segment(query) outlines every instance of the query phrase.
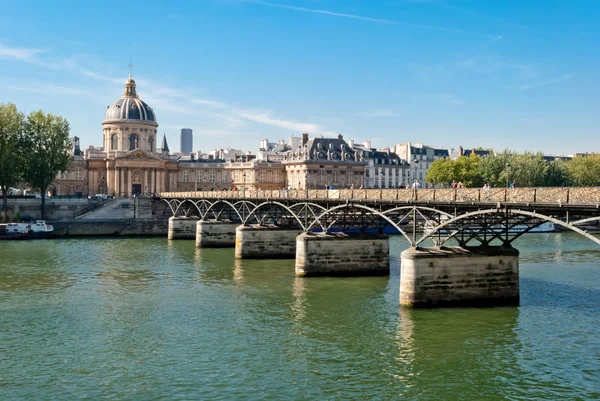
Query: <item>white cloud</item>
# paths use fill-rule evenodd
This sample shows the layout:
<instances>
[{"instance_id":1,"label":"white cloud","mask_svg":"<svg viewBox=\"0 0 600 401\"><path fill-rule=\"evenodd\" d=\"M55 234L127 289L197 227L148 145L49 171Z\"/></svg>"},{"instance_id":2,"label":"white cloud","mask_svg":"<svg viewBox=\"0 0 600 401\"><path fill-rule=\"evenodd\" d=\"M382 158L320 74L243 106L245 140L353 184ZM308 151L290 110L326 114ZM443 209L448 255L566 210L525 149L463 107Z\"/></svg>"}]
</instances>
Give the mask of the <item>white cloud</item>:
<instances>
[{"instance_id":1,"label":"white cloud","mask_svg":"<svg viewBox=\"0 0 600 401\"><path fill-rule=\"evenodd\" d=\"M430 30L437 30L441 31L461 33L462 31L455 29L435 26L402 22L381 18L376 18L353 14L336 12L320 9L314 9L268 2L260 0L248 0L248 2L254 3L270 7L280 8L309 13L319 14L337 17L346 18L370 22L388 24L395 24Z\"/></svg>"},{"instance_id":2,"label":"white cloud","mask_svg":"<svg viewBox=\"0 0 600 401\"><path fill-rule=\"evenodd\" d=\"M244 119L254 122L278 127L300 132L316 133L322 131L321 127L317 124L303 123L291 120L284 120L271 117L271 112L266 110L236 110L235 114Z\"/></svg>"},{"instance_id":3,"label":"white cloud","mask_svg":"<svg viewBox=\"0 0 600 401\"><path fill-rule=\"evenodd\" d=\"M547 86L562 82L571 79L577 73L573 71L574 72L567 73L560 76L543 80L535 81L517 86L516 89L521 90L528 90Z\"/></svg>"},{"instance_id":4,"label":"white cloud","mask_svg":"<svg viewBox=\"0 0 600 401\"><path fill-rule=\"evenodd\" d=\"M92 93L88 91L77 88L67 87L63 86L46 84L24 85L4 84L0 84L0 87L11 90L28 92L44 94L59 94L82 95L91 95Z\"/></svg>"},{"instance_id":5,"label":"white cloud","mask_svg":"<svg viewBox=\"0 0 600 401\"><path fill-rule=\"evenodd\" d=\"M0 58L9 59L28 62L30 63L34 61L36 55L46 52L46 50L34 48L9 47L0 43Z\"/></svg>"},{"instance_id":6,"label":"white cloud","mask_svg":"<svg viewBox=\"0 0 600 401\"><path fill-rule=\"evenodd\" d=\"M227 128L243 126L247 121L302 132L318 133L322 131L321 127L316 124L276 118L272 117L272 112L267 110L245 109L237 109L221 101L195 97L187 90L167 86L142 77L136 77L139 89L141 81L141 96L157 110L166 110L177 114L214 116L222 120ZM122 85L126 79L112 77L85 67L81 61L81 57L89 59L89 55L76 56L57 61L47 61L38 57L45 50L29 48L10 48L0 44L0 57L8 58L50 69L73 70L78 72L82 75L97 80ZM89 96L88 90L48 84L33 85L27 84L19 86L12 85L11 89L41 93L47 92ZM206 108L222 110L218 113L206 110ZM101 60L96 60L95 65L102 64Z\"/></svg>"},{"instance_id":7,"label":"white cloud","mask_svg":"<svg viewBox=\"0 0 600 401\"><path fill-rule=\"evenodd\" d=\"M267 2L259 0L250 0L250 2L266 6L287 9L297 11L333 16L354 19L371 22L380 23L394 23L394 21L389 20L385 19L375 18L351 14L341 13L324 10L316 9L312 9L301 7L280 4Z\"/></svg>"}]
</instances>

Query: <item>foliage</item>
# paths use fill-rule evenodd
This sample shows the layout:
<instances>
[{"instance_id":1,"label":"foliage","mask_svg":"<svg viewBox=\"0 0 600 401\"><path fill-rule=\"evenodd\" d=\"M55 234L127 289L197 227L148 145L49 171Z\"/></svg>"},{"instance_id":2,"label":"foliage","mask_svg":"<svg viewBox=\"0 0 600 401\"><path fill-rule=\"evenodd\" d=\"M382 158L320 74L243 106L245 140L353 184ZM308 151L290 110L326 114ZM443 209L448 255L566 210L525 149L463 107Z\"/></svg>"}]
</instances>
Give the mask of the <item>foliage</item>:
<instances>
[{"instance_id":1,"label":"foliage","mask_svg":"<svg viewBox=\"0 0 600 401\"><path fill-rule=\"evenodd\" d=\"M567 169L571 178L573 185L580 186L596 186L600 185L600 155L591 155L583 157L574 157L568 164Z\"/></svg>"},{"instance_id":2,"label":"foliage","mask_svg":"<svg viewBox=\"0 0 600 401\"><path fill-rule=\"evenodd\" d=\"M42 199L42 218L44 218L44 210L46 193L50 183L54 180L58 173L66 170L72 160L71 151L72 145L69 139L69 133L70 129L67 120L59 116L44 113L40 110L29 114L26 121L24 130L27 143L26 166L24 173L25 180L30 183L32 187L40 190Z\"/></svg>"},{"instance_id":3,"label":"foliage","mask_svg":"<svg viewBox=\"0 0 600 401\"><path fill-rule=\"evenodd\" d=\"M10 187L15 187L21 181L24 164L23 128L24 118L23 114L19 112L14 104L0 104L0 189L3 198L2 215L3 222L7 222L8 212L8 192Z\"/></svg>"},{"instance_id":4,"label":"foliage","mask_svg":"<svg viewBox=\"0 0 600 401\"><path fill-rule=\"evenodd\" d=\"M557 187L564 186L568 186L572 185L571 175L569 174L568 167L569 162L564 161L559 159L556 159L548 163L544 181L543 186Z\"/></svg>"},{"instance_id":5,"label":"foliage","mask_svg":"<svg viewBox=\"0 0 600 401\"><path fill-rule=\"evenodd\" d=\"M514 182L518 187L563 186L600 186L600 155L594 155L583 157L576 157L570 161L556 160L546 161L541 153L526 152L522 153L506 150L501 153L491 155L484 157L473 155L460 157L455 160L441 159L433 162L427 173L426 180L435 185L449 186L453 182L462 182L465 187L480 187L487 183L494 187L505 187Z\"/></svg>"}]
</instances>

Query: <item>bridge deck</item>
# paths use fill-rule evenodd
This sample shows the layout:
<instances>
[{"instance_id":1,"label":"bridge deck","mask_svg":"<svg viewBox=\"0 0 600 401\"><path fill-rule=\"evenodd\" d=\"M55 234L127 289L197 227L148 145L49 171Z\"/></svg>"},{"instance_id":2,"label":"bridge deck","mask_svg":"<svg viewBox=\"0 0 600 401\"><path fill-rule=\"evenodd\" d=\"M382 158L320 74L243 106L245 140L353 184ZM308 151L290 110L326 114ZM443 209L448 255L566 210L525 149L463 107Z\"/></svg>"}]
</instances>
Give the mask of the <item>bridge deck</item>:
<instances>
[{"instance_id":1,"label":"bridge deck","mask_svg":"<svg viewBox=\"0 0 600 401\"><path fill-rule=\"evenodd\" d=\"M553 209L554 208L577 210L583 209L587 210L600 208L600 187L541 187L539 188L516 188L512 189L498 188L487 190L479 188L449 189L421 189L417 190L401 189L377 189L303 190L213 191L191 192L170 192L160 193L159 197L166 199L211 199L286 200L309 201L318 202L329 201L334 203L350 201L360 203L397 203L464 206L491 207L516 207Z\"/></svg>"}]
</instances>

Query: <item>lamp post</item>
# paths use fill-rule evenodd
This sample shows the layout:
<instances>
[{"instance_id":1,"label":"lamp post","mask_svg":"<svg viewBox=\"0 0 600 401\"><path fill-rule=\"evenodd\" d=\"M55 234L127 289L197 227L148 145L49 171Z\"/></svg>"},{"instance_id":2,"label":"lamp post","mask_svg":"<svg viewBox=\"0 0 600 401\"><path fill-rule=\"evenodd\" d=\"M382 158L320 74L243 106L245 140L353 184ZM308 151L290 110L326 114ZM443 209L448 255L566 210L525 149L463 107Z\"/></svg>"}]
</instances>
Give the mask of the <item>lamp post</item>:
<instances>
[{"instance_id":1,"label":"lamp post","mask_svg":"<svg viewBox=\"0 0 600 401\"><path fill-rule=\"evenodd\" d=\"M507 190L509 187L509 173L510 167L511 167L509 163L506 163L505 167L506 171L506 184Z\"/></svg>"},{"instance_id":2,"label":"lamp post","mask_svg":"<svg viewBox=\"0 0 600 401\"><path fill-rule=\"evenodd\" d=\"M243 171L242 175L243 179L243 196L245 199L245 189L246 175L246 171Z\"/></svg>"},{"instance_id":3,"label":"lamp post","mask_svg":"<svg viewBox=\"0 0 600 401\"><path fill-rule=\"evenodd\" d=\"M100 190L99 192L103 194L104 194L104 184L105 178L106 177L102 176L100 178L100 186L99 190Z\"/></svg>"},{"instance_id":4,"label":"lamp post","mask_svg":"<svg viewBox=\"0 0 600 401\"><path fill-rule=\"evenodd\" d=\"M178 191L177 190L177 180L174 180L174 192Z\"/></svg>"},{"instance_id":5,"label":"lamp post","mask_svg":"<svg viewBox=\"0 0 600 401\"><path fill-rule=\"evenodd\" d=\"M419 161L415 158L412 160L414 167L413 172L414 170L413 179L413 189L416 189L416 185L415 185L417 177L417 170Z\"/></svg>"}]
</instances>

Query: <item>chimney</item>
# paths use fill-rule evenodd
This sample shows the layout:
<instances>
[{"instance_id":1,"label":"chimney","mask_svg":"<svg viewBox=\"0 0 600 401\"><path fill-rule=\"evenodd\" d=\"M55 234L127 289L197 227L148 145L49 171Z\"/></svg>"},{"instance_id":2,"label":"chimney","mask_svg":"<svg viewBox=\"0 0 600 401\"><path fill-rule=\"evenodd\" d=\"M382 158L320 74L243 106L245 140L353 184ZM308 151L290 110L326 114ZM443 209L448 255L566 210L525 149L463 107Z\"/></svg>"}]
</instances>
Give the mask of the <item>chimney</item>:
<instances>
[{"instance_id":1,"label":"chimney","mask_svg":"<svg viewBox=\"0 0 600 401\"><path fill-rule=\"evenodd\" d=\"M342 138L343 140L343 135L342 134L338 134L337 138L341 140Z\"/></svg>"},{"instance_id":2,"label":"chimney","mask_svg":"<svg viewBox=\"0 0 600 401\"><path fill-rule=\"evenodd\" d=\"M354 146L354 141L355 140L351 139L349 141L348 139L348 144L352 149Z\"/></svg>"},{"instance_id":3,"label":"chimney","mask_svg":"<svg viewBox=\"0 0 600 401\"><path fill-rule=\"evenodd\" d=\"M302 146L304 146L308 141L309 134L307 133L303 133L302 136Z\"/></svg>"}]
</instances>

